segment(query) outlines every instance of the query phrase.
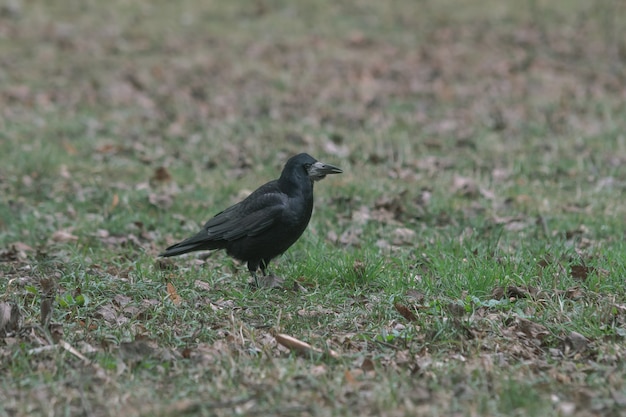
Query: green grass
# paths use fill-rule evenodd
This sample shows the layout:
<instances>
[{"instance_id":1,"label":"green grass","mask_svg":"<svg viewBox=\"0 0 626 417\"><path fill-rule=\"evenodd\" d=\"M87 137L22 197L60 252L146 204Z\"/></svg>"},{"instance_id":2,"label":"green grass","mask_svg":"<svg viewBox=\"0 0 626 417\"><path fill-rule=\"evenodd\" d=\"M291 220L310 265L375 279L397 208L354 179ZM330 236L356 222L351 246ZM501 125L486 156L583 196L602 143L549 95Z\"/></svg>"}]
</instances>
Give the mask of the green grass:
<instances>
[{"instance_id":1,"label":"green grass","mask_svg":"<svg viewBox=\"0 0 626 417\"><path fill-rule=\"evenodd\" d=\"M356 2L188 2L61 2L6 5L0 18L0 194L0 306L19 310L17 325L0 323L0 416L61 415L113 416L246 415L434 415L493 416L623 414L626 317L625 263L626 109L623 103L625 10L616 3L530 1L525 3L428 1ZM247 269L222 253L158 261L162 249L194 232L205 220L277 175L289 156L303 151L345 170L316 184L315 212L305 235L269 268L286 282L280 290L252 290ZM276 343L275 331L340 355L298 354ZM158 168L165 167L172 180L154 179ZM41 323L48 302L50 327Z\"/></svg>"}]
</instances>

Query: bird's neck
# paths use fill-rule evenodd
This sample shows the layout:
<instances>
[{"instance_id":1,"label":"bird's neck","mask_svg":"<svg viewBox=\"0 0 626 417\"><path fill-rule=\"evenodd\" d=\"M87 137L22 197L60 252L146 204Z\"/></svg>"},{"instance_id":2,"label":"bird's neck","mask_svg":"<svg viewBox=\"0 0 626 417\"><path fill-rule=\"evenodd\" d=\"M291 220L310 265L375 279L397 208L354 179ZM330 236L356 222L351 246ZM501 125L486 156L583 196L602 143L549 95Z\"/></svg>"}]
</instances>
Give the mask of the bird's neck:
<instances>
[{"instance_id":1,"label":"bird's neck","mask_svg":"<svg viewBox=\"0 0 626 417\"><path fill-rule=\"evenodd\" d=\"M313 182L310 178L306 177L307 178L281 178L279 182L280 187L282 191L290 197L293 197L299 195L303 195L305 198L312 197L313 189Z\"/></svg>"}]
</instances>

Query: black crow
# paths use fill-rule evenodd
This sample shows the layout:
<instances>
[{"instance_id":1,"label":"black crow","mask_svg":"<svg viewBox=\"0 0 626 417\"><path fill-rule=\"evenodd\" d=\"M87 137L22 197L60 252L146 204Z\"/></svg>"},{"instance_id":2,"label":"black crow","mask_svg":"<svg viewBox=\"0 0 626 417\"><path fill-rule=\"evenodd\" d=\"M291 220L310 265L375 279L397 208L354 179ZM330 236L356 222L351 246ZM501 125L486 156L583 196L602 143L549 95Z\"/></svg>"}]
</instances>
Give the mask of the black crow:
<instances>
[{"instance_id":1,"label":"black crow","mask_svg":"<svg viewBox=\"0 0 626 417\"><path fill-rule=\"evenodd\" d=\"M158 256L168 257L201 250L225 249L230 256L247 263L248 269L258 287L256 271L260 268L264 276L271 260L286 251L302 235L310 220L313 207L313 184L327 175L343 172L340 168L319 162L308 154L302 153L290 158L283 169L280 178L266 183L240 202L224 210L208 221L196 235L169 247Z\"/></svg>"}]
</instances>

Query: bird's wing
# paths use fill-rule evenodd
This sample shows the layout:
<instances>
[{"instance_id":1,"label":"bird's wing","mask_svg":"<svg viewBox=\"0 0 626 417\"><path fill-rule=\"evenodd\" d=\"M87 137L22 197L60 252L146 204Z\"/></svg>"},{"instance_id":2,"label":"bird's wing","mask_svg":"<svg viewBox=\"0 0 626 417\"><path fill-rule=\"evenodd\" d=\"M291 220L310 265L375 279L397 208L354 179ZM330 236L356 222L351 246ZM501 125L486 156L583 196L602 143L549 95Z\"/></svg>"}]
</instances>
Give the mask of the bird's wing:
<instances>
[{"instance_id":1,"label":"bird's wing","mask_svg":"<svg viewBox=\"0 0 626 417\"><path fill-rule=\"evenodd\" d=\"M279 218L285 209L287 196L284 194L274 190L268 189L263 190L259 189L241 202L229 208L218 214L207 222L204 226L209 239L233 241L246 236L255 236L260 234L271 227Z\"/></svg>"}]
</instances>

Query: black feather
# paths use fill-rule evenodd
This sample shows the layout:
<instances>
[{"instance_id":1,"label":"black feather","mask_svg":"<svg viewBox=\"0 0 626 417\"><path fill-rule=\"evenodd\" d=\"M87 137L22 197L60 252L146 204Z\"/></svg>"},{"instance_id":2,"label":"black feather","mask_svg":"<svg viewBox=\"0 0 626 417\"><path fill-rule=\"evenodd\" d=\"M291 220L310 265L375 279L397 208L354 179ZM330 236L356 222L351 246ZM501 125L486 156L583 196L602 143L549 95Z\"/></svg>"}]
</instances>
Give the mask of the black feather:
<instances>
[{"instance_id":1,"label":"black feather","mask_svg":"<svg viewBox=\"0 0 626 417\"><path fill-rule=\"evenodd\" d=\"M193 251L223 249L231 256L247 263L249 271L256 278L256 271L260 267L264 275L267 266L272 259L286 251L302 235L308 224L313 210L313 183L328 174L341 173L340 169L331 165L321 164L309 155L304 153L290 158L286 164L279 179L271 181L260 187L242 201L224 210L208 221L196 235L169 247L160 256L166 257L179 255Z\"/></svg>"}]
</instances>

